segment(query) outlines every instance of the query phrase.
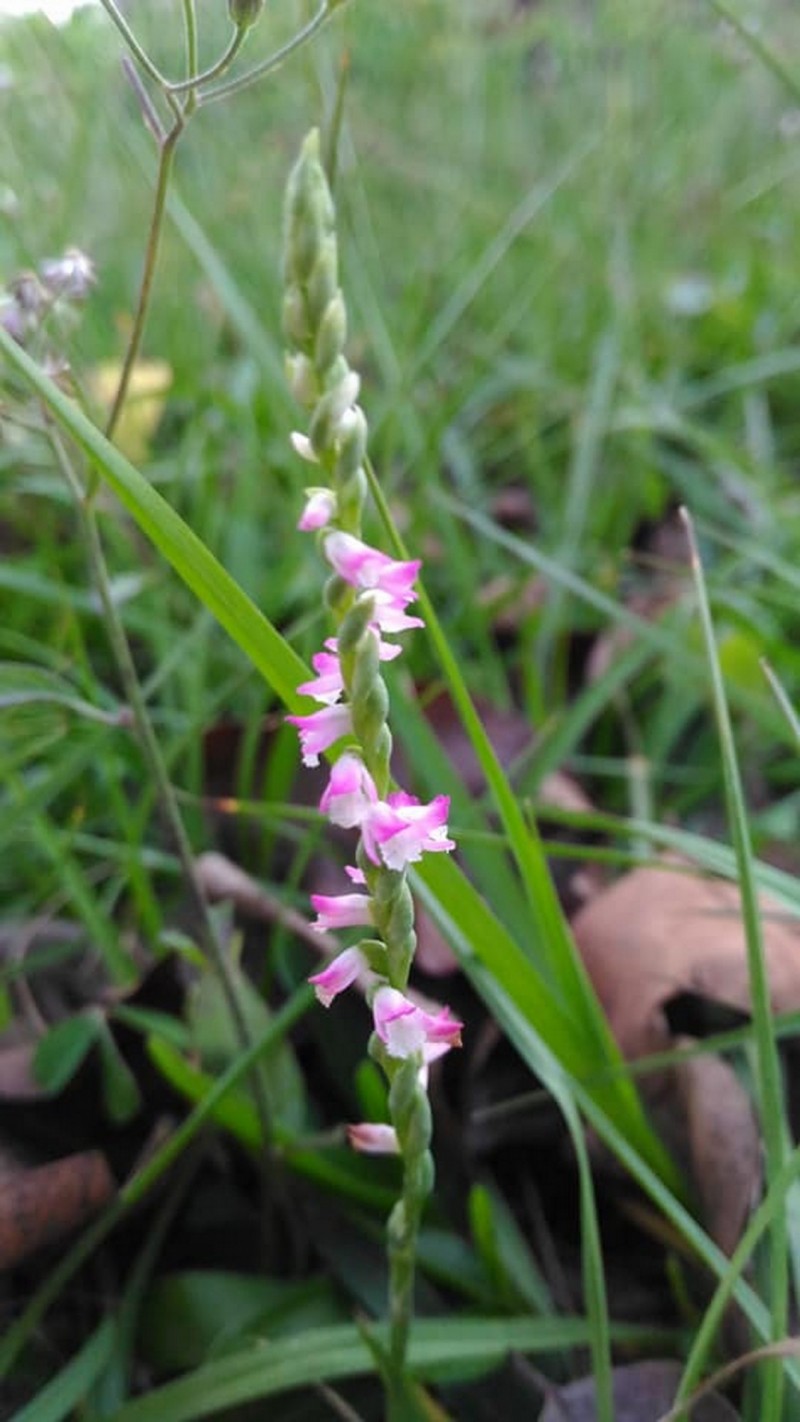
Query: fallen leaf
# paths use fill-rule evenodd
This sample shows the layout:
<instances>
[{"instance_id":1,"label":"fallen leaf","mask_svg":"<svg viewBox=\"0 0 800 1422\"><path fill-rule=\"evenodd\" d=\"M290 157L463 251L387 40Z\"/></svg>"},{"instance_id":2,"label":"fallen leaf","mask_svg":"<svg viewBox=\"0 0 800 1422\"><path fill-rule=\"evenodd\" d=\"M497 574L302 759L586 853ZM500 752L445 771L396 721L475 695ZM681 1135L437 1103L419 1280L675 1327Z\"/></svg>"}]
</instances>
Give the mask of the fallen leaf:
<instances>
[{"instance_id":1,"label":"fallen leaf","mask_svg":"<svg viewBox=\"0 0 800 1422\"><path fill-rule=\"evenodd\" d=\"M672 1360L649 1360L613 1369L612 1380L615 1422L653 1422L673 1405L683 1370L680 1364ZM597 1422L596 1389L593 1377L586 1377L552 1391L539 1418L539 1422ZM716 1392L701 1399L691 1411L691 1422L737 1422L738 1415L729 1402Z\"/></svg>"},{"instance_id":2,"label":"fallen leaf","mask_svg":"<svg viewBox=\"0 0 800 1422\"><path fill-rule=\"evenodd\" d=\"M739 891L734 884L678 871L687 868L674 862L661 868L640 868L622 877L578 912L572 923L575 940L623 1055L630 1060L687 1044L673 1032L669 1017L678 1005L723 1006L747 1017L750 1012L749 974ZM707 1229L723 1251L732 1252L762 1185L760 1138L750 1099L731 1067L715 1055L681 1060L669 1069L643 1079L643 1089L676 1153L689 1163L700 1195ZM772 1010L783 1013L800 1008L800 928L765 897L761 902L765 952Z\"/></svg>"},{"instance_id":3,"label":"fallen leaf","mask_svg":"<svg viewBox=\"0 0 800 1422\"><path fill-rule=\"evenodd\" d=\"M704 878L682 871L675 861L661 868L645 867L628 873L597 895L571 920L575 940L624 1056L630 1060L671 1047L674 1043L665 1009L671 1000L689 992L748 1014L750 1009L749 974L738 887L726 881ZM777 1013L800 1010L800 923L794 924L779 907L762 898L763 929L772 1008Z\"/></svg>"},{"instance_id":4,"label":"fallen leaf","mask_svg":"<svg viewBox=\"0 0 800 1422\"><path fill-rule=\"evenodd\" d=\"M117 1188L104 1155L98 1151L84 1151L41 1165L32 1166L17 1162L3 1170L0 1182L0 1272L11 1268L45 1247L50 1246L81 1227L111 1201Z\"/></svg>"},{"instance_id":5,"label":"fallen leaf","mask_svg":"<svg viewBox=\"0 0 800 1422\"><path fill-rule=\"evenodd\" d=\"M673 1071L675 1095L684 1115L693 1172L701 1197L707 1231L724 1253L732 1253L759 1195L762 1182L762 1155L759 1131L751 1098L728 1063L713 1053L689 1058L677 1064Z\"/></svg>"}]
</instances>

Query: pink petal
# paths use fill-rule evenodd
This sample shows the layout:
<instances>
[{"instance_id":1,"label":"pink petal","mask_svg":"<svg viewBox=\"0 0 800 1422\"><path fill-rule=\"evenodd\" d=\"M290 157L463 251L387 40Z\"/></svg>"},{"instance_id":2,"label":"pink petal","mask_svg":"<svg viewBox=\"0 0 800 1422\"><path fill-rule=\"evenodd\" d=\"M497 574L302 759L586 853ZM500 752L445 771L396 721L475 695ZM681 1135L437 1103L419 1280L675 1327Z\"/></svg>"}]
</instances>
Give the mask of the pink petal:
<instances>
[{"instance_id":1,"label":"pink petal","mask_svg":"<svg viewBox=\"0 0 800 1422\"><path fill-rule=\"evenodd\" d=\"M310 976L308 980L314 987L317 998L323 1006L329 1007L336 996L352 985L362 972L366 971L368 966L365 957L357 947L350 947L336 957L320 973Z\"/></svg>"},{"instance_id":2,"label":"pink petal","mask_svg":"<svg viewBox=\"0 0 800 1422\"><path fill-rule=\"evenodd\" d=\"M352 725L349 706L329 706L308 716L296 716L290 715L285 718L287 722L296 726L300 736L303 763L307 766L316 766L319 762L319 755L341 738L352 731Z\"/></svg>"},{"instance_id":3,"label":"pink petal","mask_svg":"<svg viewBox=\"0 0 800 1422\"><path fill-rule=\"evenodd\" d=\"M332 767L329 782L320 800L320 809L333 823L342 827L351 828L361 825L370 808L377 800L377 791L371 776L360 756L351 752L344 752Z\"/></svg>"},{"instance_id":4,"label":"pink petal","mask_svg":"<svg viewBox=\"0 0 800 1422\"><path fill-rule=\"evenodd\" d=\"M326 488L312 488L306 490L307 500L297 526L300 531L313 531L327 525L336 514L337 506L336 494L331 490Z\"/></svg>"},{"instance_id":5,"label":"pink petal","mask_svg":"<svg viewBox=\"0 0 800 1422\"><path fill-rule=\"evenodd\" d=\"M317 915L317 920L311 925L315 930L323 931L371 924L371 898L366 894L349 894L334 896L311 894L310 901Z\"/></svg>"},{"instance_id":6,"label":"pink petal","mask_svg":"<svg viewBox=\"0 0 800 1422\"><path fill-rule=\"evenodd\" d=\"M413 596L412 587L421 566L421 560L403 562L394 560L381 551L342 531L335 531L324 540L325 554L335 571L348 582L361 589L377 589L386 593L395 601L409 601Z\"/></svg>"},{"instance_id":7,"label":"pink petal","mask_svg":"<svg viewBox=\"0 0 800 1422\"><path fill-rule=\"evenodd\" d=\"M394 792L386 802L379 802L372 807L362 824L362 832L366 853L373 863L382 863L392 870L401 870L410 863L418 862L424 852L448 852L455 848L455 843L447 837L447 817L449 809L449 797L441 795L425 806L403 792Z\"/></svg>"},{"instance_id":8,"label":"pink petal","mask_svg":"<svg viewBox=\"0 0 800 1422\"><path fill-rule=\"evenodd\" d=\"M352 1148L362 1153L371 1154L399 1154L400 1149L396 1132L392 1126L378 1123L358 1123L349 1125L346 1129L349 1142Z\"/></svg>"},{"instance_id":9,"label":"pink petal","mask_svg":"<svg viewBox=\"0 0 800 1422\"><path fill-rule=\"evenodd\" d=\"M372 594L374 603L373 626L380 631L390 634L394 634L420 627L424 627L424 622L421 618L407 615L404 610L405 604L394 598L389 594L376 589Z\"/></svg>"},{"instance_id":10,"label":"pink petal","mask_svg":"<svg viewBox=\"0 0 800 1422\"><path fill-rule=\"evenodd\" d=\"M301 684L297 688L300 693L309 696L323 704L332 705L338 701L343 691L342 674L338 656L326 652L319 652L312 657L312 665L318 674L316 678Z\"/></svg>"},{"instance_id":11,"label":"pink petal","mask_svg":"<svg viewBox=\"0 0 800 1422\"><path fill-rule=\"evenodd\" d=\"M420 1054L426 1063L451 1047L460 1045L462 1023L453 1017L446 1006L435 1013L429 1013L417 1006L396 989L387 986L378 988L372 1002L375 1030L390 1055L396 1058L406 1058L414 1054Z\"/></svg>"}]
</instances>

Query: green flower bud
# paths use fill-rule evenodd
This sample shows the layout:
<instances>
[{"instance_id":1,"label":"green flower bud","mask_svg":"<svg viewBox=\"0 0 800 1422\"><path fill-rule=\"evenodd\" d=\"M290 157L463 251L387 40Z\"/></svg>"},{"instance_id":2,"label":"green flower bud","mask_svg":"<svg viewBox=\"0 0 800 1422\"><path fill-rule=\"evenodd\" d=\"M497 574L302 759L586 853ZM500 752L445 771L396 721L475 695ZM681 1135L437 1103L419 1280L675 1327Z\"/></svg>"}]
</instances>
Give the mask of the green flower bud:
<instances>
[{"instance_id":1,"label":"green flower bud","mask_svg":"<svg viewBox=\"0 0 800 1422\"><path fill-rule=\"evenodd\" d=\"M285 370L287 383L295 399L302 405L309 409L314 407L319 396L319 389L313 364L304 354L298 354L285 357Z\"/></svg>"},{"instance_id":2,"label":"green flower bud","mask_svg":"<svg viewBox=\"0 0 800 1422\"><path fill-rule=\"evenodd\" d=\"M228 0L229 16L233 23L240 29L247 29L257 22L263 7L264 0Z\"/></svg>"},{"instance_id":3,"label":"green flower bud","mask_svg":"<svg viewBox=\"0 0 800 1422\"><path fill-rule=\"evenodd\" d=\"M326 308L317 329L314 353L314 361L318 371L327 370L342 352L346 340L347 328L346 308L341 293L337 292Z\"/></svg>"},{"instance_id":4,"label":"green flower bud","mask_svg":"<svg viewBox=\"0 0 800 1422\"><path fill-rule=\"evenodd\" d=\"M309 351L313 344L313 338L308 319L306 304L302 291L296 284L290 284L286 289L283 297L282 320L283 332L288 344L295 350Z\"/></svg>"},{"instance_id":5,"label":"green flower bud","mask_svg":"<svg viewBox=\"0 0 800 1422\"><path fill-rule=\"evenodd\" d=\"M335 471L336 485L342 485L359 474L366 454L367 436L367 422L361 407L353 405L347 410L340 421ZM358 498L358 486L352 492ZM343 488L342 492L346 495L347 491Z\"/></svg>"},{"instance_id":6,"label":"green flower bud","mask_svg":"<svg viewBox=\"0 0 800 1422\"><path fill-rule=\"evenodd\" d=\"M307 286L307 295L311 321L316 327L330 302L339 292L337 246L335 236L331 235L323 239L317 251L314 266L309 276Z\"/></svg>"},{"instance_id":7,"label":"green flower bud","mask_svg":"<svg viewBox=\"0 0 800 1422\"><path fill-rule=\"evenodd\" d=\"M290 175L286 194L284 240L284 266L287 281L295 280L303 284L308 282L325 243L334 231L335 210L325 174L319 159L319 132L313 129L304 141L299 158Z\"/></svg>"}]
</instances>

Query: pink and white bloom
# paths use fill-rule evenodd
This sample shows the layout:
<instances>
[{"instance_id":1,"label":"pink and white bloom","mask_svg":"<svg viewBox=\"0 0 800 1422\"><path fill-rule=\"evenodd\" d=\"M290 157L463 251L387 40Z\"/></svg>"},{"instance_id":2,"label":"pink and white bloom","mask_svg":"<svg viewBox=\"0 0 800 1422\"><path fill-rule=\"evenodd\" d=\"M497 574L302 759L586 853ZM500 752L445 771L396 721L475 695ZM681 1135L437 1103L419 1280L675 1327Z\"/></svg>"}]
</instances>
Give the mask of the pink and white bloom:
<instances>
[{"instance_id":1,"label":"pink and white bloom","mask_svg":"<svg viewBox=\"0 0 800 1422\"><path fill-rule=\"evenodd\" d=\"M421 566L421 560L398 561L347 533L337 529L324 539L324 553L334 570L347 582L360 589L378 589L386 593L395 601L404 605L414 597L412 587Z\"/></svg>"},{"instance_id":2,"label":"pink and white bloom","mask_svg":"<svg viewBox=\"0 0 800 1422\"><path fill-rule=\"evenodd\" d=\"M307 766L313 767L319 764L319 756L342 737L352 732L351 714L349 707L336 705L327 707L308 716L286 716L286 721L296 726L299 732L303 763Z\"/></svg>"},{"instance_id":3,"label":"pink and white bloom","mask_svg":"<svg viewBox=\"0 0 800 1422\"><path fill-rule=\"evenodd\" d=\"M345 865L345 872L352 883L363 886L366 885L366 877L363 871L358 866Z\"/></svg>"},{"instance_id":4,"label":"pink and white bloom","mask_svg":"<svg viewBox=\"0 0 800 1422\"><path fill-rule=\"evenodd\" d=\"M319 808L333 824L346 828L360 827L371 808L378 803L378 794L373 780L360 755L345 751L338 759L332 768L328 784L321 798Z\"/></svg>"},{"instance_id":5,"label":"pink and white bloom","mask_svg":"<svg viewBox=\"0 0 800 1422\"><path fill-rule=\"evenodd\" d=\"M384 642L380 637L377 628L375 628L378 644L378 656L380 661L391 661L397 658L402 652L402 647L396 644ZM325 648L338 655L338 640L334 636L326 639L325 644Z\"/></svg>"},{"instance_id":6,"label":"pink and white bloom","mask_svg":"<svg viewBox=\"0 0 800 1422\"><path fill-rule=\"evenodd\" d=\"M398 600L387 592L378 589L371 592L374 608L371 625L381 632L393 634L425 626L424 621L420 617L407 615L405 611L406 600Z\"/></svg>"},{"instance_id":7,"label":"pink and white bloom","mask_svg":"<svg viewBox=\"0 0 800 1422\"><path fill-rule=\"evenodd\" d=\"M317 999L327 1009L337 996L351 986L368 968L367 960L359 948L354 946L345 950L334 958L322 971L309 977L309 982L313 985Z\"/></svg>"},{"instance_id":8,"label":"pink and white bloom","mask_svg":"<svg viewBox=\"0 0 800 1422\"><path fill-rule=\"evenodd\" d=\"M375 1030L390 1056L403 1059L418 1053L424 1060L431 1060L454 1046L461 1045L461 1031L463 1024L452 1016L448 1007L442 1007L437 1013L429 1013L409 1000L400 991L389 986L382 986L376 991L372 1003Z\"/></svg>"},{"instance_id":9,"label":"pink and white bloom","mask_svg":"<svg viewBox=\"0 0 800 1422\"><path fill-rule=\"evenodd\" d=\"M371 900L369 895L355 893L333 896L314 894L310 895L310 902L317 915L317 920L310 926L318 931L336 930L353 926L372 925Z\"/></svg>"},{"instance_id":10,"label":"pink and white bloom","mask_svg":"<svg viewBox=\"0 0 800 1422\"><path fill-rule=\"evenodd\" d=\"M450 801L448 796L438 795L429 804L421 804L417 798L401 791L391 793L385 802L379 802L372 807L362 823L362 833L365 851L372 862L399 871L411 863L418 862L424 852L448 852L455 848L455 843L447 837L447 819Z\"/></svg>"},{"instance_id":11,"label":"pink and white bloom","mask_svg":"<svg viewBox=\"0 0 800 1422\"><path fill-rule=\"evenodd\" d=\"M337 510L337 501L335 493L327 488L313 487L306 490L306 502L297 526L300 531L313 531L327 525L335 515Z\"/></svg>"},{"instance_id":12,"label":"pink and white bloom","mask_svg":"<svg viewBox=\"0 0 800 1422\"><path fill-rule=\"evenodd\" d=\"M397 1134L392 1126L379 1123L357 1123L348 1125L346 1129L349 1143L353 1149L365 1154L384 1155L399 1155L400 1149Z\"/></svg>"},{"instance_id":13,"label":"pink and white bloom","mask_svg":"<svg viewBox=\"0 0 800 1422\"><path fill-rule=\"evenodd\" d=\"M312 665L317 674L316 678L298 685L298 691L325 705L334 705L340 698L344 690L341 668L338 656L334 653L322 651L312 656Z\"/></svg>"}]
</instances>

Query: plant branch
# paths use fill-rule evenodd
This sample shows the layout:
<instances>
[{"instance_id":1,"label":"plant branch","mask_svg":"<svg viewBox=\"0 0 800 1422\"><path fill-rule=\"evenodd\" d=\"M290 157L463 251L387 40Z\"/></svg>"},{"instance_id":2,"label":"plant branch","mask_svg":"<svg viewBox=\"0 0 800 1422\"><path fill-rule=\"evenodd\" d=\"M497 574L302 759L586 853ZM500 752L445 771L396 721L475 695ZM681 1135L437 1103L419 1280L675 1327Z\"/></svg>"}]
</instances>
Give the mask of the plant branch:
<instances>
[{"instance_id":1,"label":"plant branch","mask_svg":"<svg viewBox=\"0 0 800 1422\"><path fill-rule=\"evenodd\" d=\"M139 353L146 323L164 221L167 195L176 145L184 129L187 117L182 110L161 145L155 194L145 254L144 266L132 331L128 343L118 386L105 428L106 438L112 439L127 396L131 378ZM89 493L95 492L96 478L92 479Z\"/></svg>"},{"instance_id":2,"label":"plant branch","mask_svg":"<svg viewBox=\"0 0 800 1422\"><path fill-rule=\"evenodd\" d=\"M341 4L343 0L323 0L323 4L312 18L295 36L268 58L244 74L200 95L199 102L201 106L219 99L226 98L241 91L277 68L296 50L312 37L325 23L330 16Z\"/></svg>"}]
</instances>

